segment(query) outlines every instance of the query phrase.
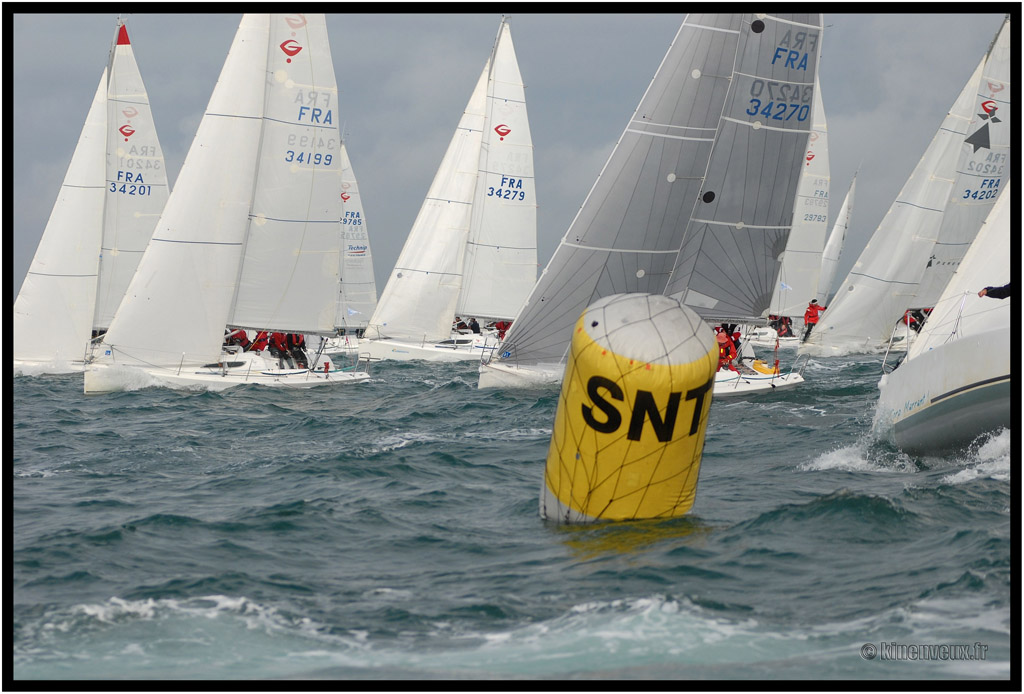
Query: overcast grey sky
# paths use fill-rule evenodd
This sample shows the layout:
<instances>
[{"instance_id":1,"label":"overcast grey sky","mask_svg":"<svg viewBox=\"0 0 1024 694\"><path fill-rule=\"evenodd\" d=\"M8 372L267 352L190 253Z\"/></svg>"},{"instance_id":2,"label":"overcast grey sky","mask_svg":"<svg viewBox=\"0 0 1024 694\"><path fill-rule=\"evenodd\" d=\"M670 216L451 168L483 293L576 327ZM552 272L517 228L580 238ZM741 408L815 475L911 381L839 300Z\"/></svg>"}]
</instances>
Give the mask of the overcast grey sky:
<instances>
[{"instance_id":1,"label":"overcast grey sky","mask_svg":"<svg viewBox=\"0 0 1024 694\"><path fill-rule=\"evenodd\" d=\"M501 14L477 11L491 5L471 4L473 12L442 14L327 14L327 19L340 94L340 112L369 230L379 294L388 277L495 39ZM842 280L873 233L1000 26L1005 12L1018 3L964 4L977 14L941 14L942 4L899 5L932 12L917 14L830 14L826 11L819 75L828 125L832 216L837 212L856 169L860 168L852 224L835 282ZM512 36L524 80L535 152L539 271L551 256L633 112L685 14L541 14L511 13ZM13 217L14 297L20 288L52 208L114 38L116 14L14 14L10 60L13 65L13 166L4 166L14 189ZM126 23L149 98L172 185L180 170L242 15L192 13L126 15ZM383 6L337 4L338 8L378 9Z\"/></svg>"}]
</instances>

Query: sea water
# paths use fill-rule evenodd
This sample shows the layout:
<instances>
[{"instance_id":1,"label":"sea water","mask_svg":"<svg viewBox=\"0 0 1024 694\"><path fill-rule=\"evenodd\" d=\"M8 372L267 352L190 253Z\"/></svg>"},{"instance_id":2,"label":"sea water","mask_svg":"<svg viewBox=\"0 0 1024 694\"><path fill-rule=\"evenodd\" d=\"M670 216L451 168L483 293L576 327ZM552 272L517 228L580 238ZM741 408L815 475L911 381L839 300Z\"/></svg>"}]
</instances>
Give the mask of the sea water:
<instances>
[{"instance_id":1,"label":"sea water","mask_svg":"<svg viewBox=\"0 0 1024 694\"><path fill-rule=\"evenodd\" d=\"M965 453L943 457L910 457L870 434L882 361L873 355L811 360L795 390L713 401L694 509L679 519L564 528L539 519L538 504L558 390L477 390L477 364L378 363L371 382L297 391L248 386L217 393L148 388L116 394L84 396L81 375L17 376L13 384L13 605L13 676L16 680L325 679L383 680L1008 679L1011 672L1011 549L1011 433L1006 430L981 438Z\"/></svg>"}]
</instances>

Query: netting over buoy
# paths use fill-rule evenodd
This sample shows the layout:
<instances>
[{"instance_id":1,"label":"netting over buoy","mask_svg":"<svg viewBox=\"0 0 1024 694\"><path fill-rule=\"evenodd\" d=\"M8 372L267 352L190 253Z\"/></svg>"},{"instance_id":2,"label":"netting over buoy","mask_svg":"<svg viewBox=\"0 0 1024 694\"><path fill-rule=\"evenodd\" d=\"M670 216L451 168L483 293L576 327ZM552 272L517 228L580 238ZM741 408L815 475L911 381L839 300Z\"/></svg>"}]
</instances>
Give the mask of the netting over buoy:
<instances>
[{"instance_id":1,"label":"netting over buoy","mask_svg":"<svg viewBox=\"0 0 1024 694\"><path fill-rule=\"evenodd\" d=\"M575 325L555 418L540 501L540 516L563 523L586 523L602 520L667 518L681 515L692 509L717 363L717 350L713 333L697 314L670 297L647 294L621 294L604 297L587 308Z\"/></svg>"}]
</instances>

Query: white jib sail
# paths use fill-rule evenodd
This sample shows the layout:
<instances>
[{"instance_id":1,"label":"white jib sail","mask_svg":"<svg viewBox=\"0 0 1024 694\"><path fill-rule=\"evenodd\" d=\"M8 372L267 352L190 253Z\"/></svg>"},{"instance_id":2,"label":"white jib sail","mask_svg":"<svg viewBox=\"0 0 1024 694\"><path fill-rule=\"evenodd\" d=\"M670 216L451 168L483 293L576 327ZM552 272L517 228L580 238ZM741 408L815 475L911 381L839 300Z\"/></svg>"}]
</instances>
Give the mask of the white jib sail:
<instances>
[{"instance_id":1,"label":"white jib sail","mask_svg":"<svg viewBox=\"0 0 1024 694\"><path fill-rule=\"evenodd\" d=\"M107 329L149 242L169 194L163 157L146 89L140 74L126 28L121 25L111 57L106 99L106 179L103 236L100 258L94 322L94 329Z\"/></svg>"},{"instance_id":2,"label":"white jib sail","mask_svg":"<svg viewBox=\"0 0 1024 694\"><path fill-rule=\"evenodd\" d=\"M1007 178L1004 192L999 195L986 220L941 294L920 332L912 342L907 356L908 360L948 342L964 336L971 336L1008 326L1012 323L1011 306L1012 298L998 299L977 296L981 289L990 286L1002 286L1011 280L1011 258L1015 257L1011 246L1010 229L1014 197ZM978 359L984 359L986 355L978 355Z\"/></svg>"},{"instance_id":3,"label":"white jib sail","mask_svg":"<svg viewBox=\"0 0 1024 694\"><path fill-rule=\"evenodd\" d=\"M56 201L14 306L14 356L16 361L47 362L79 360L84 357L93 324L98 266L98 251L102 240L103 208L106 184L104 157L106 134L106 98L107 72L105 67Z\"/></svg>"},{"instance_id":4,"label":"white jib sail","mask_svg":"<svg viewBox=\"0 0 1024 694\"><path fill-rule=\"evenodd\" d=\"M264 104L264 89L267 79L268 15L247 15L243 17L199 128L147 249L103 341L102 360L119 364L172 367L211 363L218 358L237 279L243 241L249 217Z\"/></svg>"}]
</instances>

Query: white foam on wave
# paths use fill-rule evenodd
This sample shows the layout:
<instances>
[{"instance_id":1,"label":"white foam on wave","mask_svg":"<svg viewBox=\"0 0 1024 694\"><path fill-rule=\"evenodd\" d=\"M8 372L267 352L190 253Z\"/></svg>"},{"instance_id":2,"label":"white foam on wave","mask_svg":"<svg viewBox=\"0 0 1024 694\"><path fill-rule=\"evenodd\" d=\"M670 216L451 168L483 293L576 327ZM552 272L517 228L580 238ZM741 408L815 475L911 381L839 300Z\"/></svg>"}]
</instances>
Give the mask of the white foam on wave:
<instances>
[{"instance_id":1,"label":"white foam on wave","mask_svg":"<svg viewBox=\"0 0 1024 694\"><path fill-rule=\"evenodd\" d=\"M66 361L57 360L47 363L36 363L16 362L13 367L13 376L35 377L49 375L60 375L76 373L83 373L83 366L80 360L76 365Z\"/></svg>"},{"instance_id":2,"label":"white foam on wave","mask_svg":"<svg viewBox=\"0 0 1024 694\"><path fill-rule=\"evenodd\" d=\"M110 653L132 653L131 665L120 674L144 678L181 677L183 662L188 664L187 676L213 678L299 677L351 668L389 673L500 677L558 677L582 672L616 678L623 673L656 671L675 676L698 669L706 676L729 677L736 667L764 666L780 677L798 677L807 672L827 672L846 677L886 677L885 663L865 662L859 649L864 643L953 644L980 642L990 646L985 661L902 663L922 675L938 672L966 677L1009 676L1009 611L979 598L929 599L856 619L818 624L775 626L751 617L726 616L682 598L661 595L579 603L551 618L499 631L466 631L448 621L436 621L433 633L409 632L376 644L363 629L343 632L303 616L289 616L244 597L211 595L197 598L129 600L113 598L105 603L78 605L63 619L48 618L46 638L32 637L32 658L15 652L15 664L43 662L42 651L75 661L81 678L103 677ZM405 600L409 597L404 590L375 589L363 594L363 600ZM427 637L438 647L425 649L418 642Z\"/></svg>"},{"instance_id":3,"label":"white foam on wave","mask_svg":"<svg viewBox=\"0 0 1024 694\"><path fill-rule=\"evenodd\" d=\"M831 450L821 454L797 468L806 471L819 471L840 470L860 472L916 473L917 469L909 456L900 452L889 456L880 456L872 448L870 440L863 439L856 444Z\"/></svg>"},{"instance_id":4,"label":"white foam on wave","mask_svg":"<svg viewBox=\"0 0 1024 694\"><path fill-rule=\"evenodd\" d=\"M527 428L525 429L518 429L484 432L465 432L460 435L463 438L486 440L506 441L517 440L529 440L549 438L552 432L551 428Z\"/></svg>"},{"instance_id":5,"label":"white foam on wave","mask_svg":"<svg viewBox=\"0 0 1024 694\"><path fill-rule=\"evenodd\" d=\"M982 439L976 451L972 451L964 462L967 467L955 473L943 477L941 481L946 484L959 485L965 484L980 478L989 478L1001 481L1009 481L1011 477L1011 465L1012 437L1010 429L1004 429L999 432Z\"/></svg>"}]
</instances>

